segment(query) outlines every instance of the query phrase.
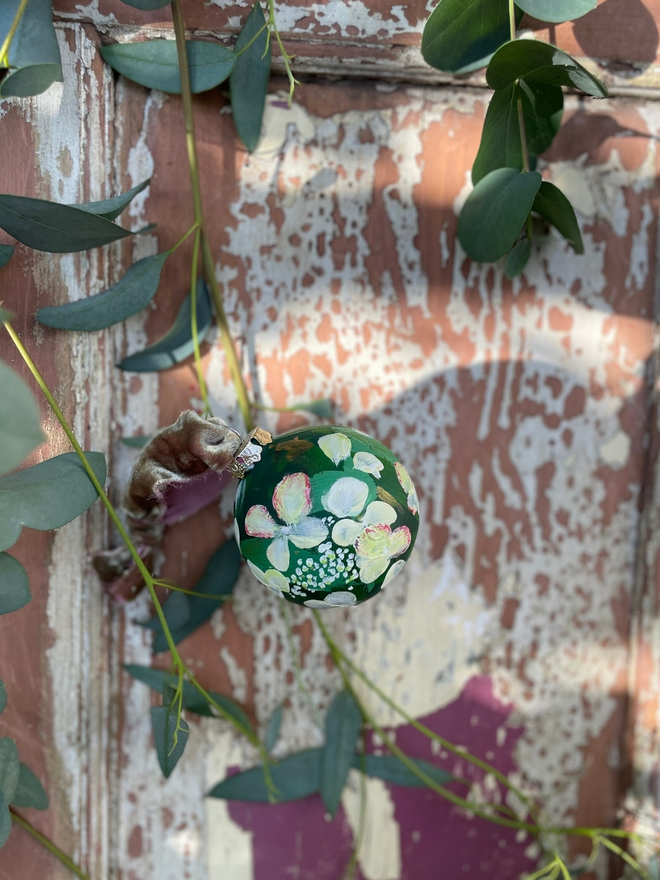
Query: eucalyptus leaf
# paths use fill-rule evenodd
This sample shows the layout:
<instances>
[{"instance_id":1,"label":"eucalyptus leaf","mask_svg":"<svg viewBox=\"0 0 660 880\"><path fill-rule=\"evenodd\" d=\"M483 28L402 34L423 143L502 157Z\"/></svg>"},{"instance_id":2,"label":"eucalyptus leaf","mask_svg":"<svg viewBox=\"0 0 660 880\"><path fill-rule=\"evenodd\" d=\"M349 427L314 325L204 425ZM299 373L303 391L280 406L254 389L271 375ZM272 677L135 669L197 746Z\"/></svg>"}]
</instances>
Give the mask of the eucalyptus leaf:
<instances>
[{"instance_id":1,"label":"eucalyptus leaf","mask_svg":"<svg viewBox=\"0 0 660 880\"><path fill-rule=\"evenodd\" d=\"M0 193L0 227L24 244L36 250L58 253L70 253L102 246L133 234L101 216L96 216L80 208L37 199Z\"/></svg>"},{"instance_id":2,"label":"eucalyptus leaf","mask_svg":"<svg viewBox=\"0 0 660 880\"><path fill-rule=\"evenodd\" d=\"M533 17L544 22L559 23L580 18L596 8L598 0L516 0L517 4L524 12Z\"/></svg>"},{"instance_id":3,"label":"eucalyptus leaf","mask_svg":"<svg viewBox=\"0 0 660 880\"><path fill-rule=\"evenodd\" d=\"M40 781L28 766L20 761L20 767L18 783L14 794L11 800L11 804L18 807L27 808L33 808L39 810L44 810L48 808L49 804L49 799Z\"/></svg>"},{"instance_id":4,"label":"eucalyptus leaf","mask_svg":"<svg viewBox=\"0 0 660 880\"><path fill-rule=\"evenodd\" d=\"M128 191L119 195L105 200L75 205L71 206L103 217L108 220L113 220L117 218L130 203L136 195L143 191L150 183L152 179L148 178Z\"/></svg>"},{"instance_id":5,"label":"eucalyptus leaf","mask_svg":"<svg viewBox=\"0 0 660 880\"><path fill-rule=\"evenodd\" d=\"M150 11L157 10L170 4L170 0L122 0L125 5L145 11Z\"/></svg>"},{"instance_id":6,"label":"eucalyptus leaf","mask_svg":"<svg viewBox=\"0 0 660 880\"><path fill-rule=\"evenodd\" d=\"M24 380L0 360L0 474L6 473L19 465L31 451L41 444L45 439L41 429L41 419L38 404Z\"/></svg>"},{"instance_id":7,"label":"eucalyptus leaf","mask_svg":"<svg viewBox=\"0 0 660 880\"><path fill-rule=\"evenodd\" d=\"M155 745L159 764L165 778L169 778L184 751L189 733L188 723L181 717L177 730L177 716L176 707L168 705L151 707L151 719Z\"/></svg>"},{"instance_id":8,"label":"eucalyptus leaf","mask_svg":"<svg viewBox=\"0 0 660 880\"><path fill-rule=\"evenodd\" d=\"M521 229L531 210L533 202L541 183L541 175L536 171L519 173L516 169L503 168L491 172L480 180L466 202L459 218L458 233L461 244L468 255L478 262L494 262L509 251L519 236Z\"/></svg>"},{"instance_id":9,"label":"eucalyptus leaf","mask_svg":"<svg viewBox=\"0 0 660 880\"><path fill-rule=\"evenodd\" d=\"M125 437L121 437L121 442L128 447L142 449L150 440L152 435L137 435L139 436Z\"/></svg>"},{"instance_id":10,"label":"eucalyptus leaf","mask_svg":"<svg viewBox=\"0 0 660 880\"><path fill-rule=\"evenodd\" d=\"M321 794L325 805L330 814L334 816L350 769L360 731L362 720L361 712L352 694L345 689L335 697L327 712L325 724L326 739L323 753L321 773Z\"/></svg>"},{"instance_id":11,"label":"eucalyptus leaf","mask_svg":"<svg viewBox=\"0 0 660 880\"><path fill-rule=\"evenodd\" d=\"M59 528L83 513L95 502L98 496L94 487L76 453L70 452L54 457L0 479L0 550L8 549L18 540L23 526L40 530L47 530ZM96 452L87 452L86 457L99 482L104 485L106 477L106 464L104 454Z\"/></svg>"},{"instance_id":12,"label":"eucalyptus leaf","mask_svg":"<svg viewBox=\"0 0 660 880\"><path fill-rule=\"evenodd\" d=\"M12 312L6 310L0 306L0 323L8 322L12 321L15 316Z\"/></svg>"},{"instance_id":13,"label":"eucalyptus leaf","mask_svg":"<svg viewBox=\"0 0 660 880\"><path fill-rule=\"evenodd\" d=\"M352 761L352 767L363 772L369 776L378 778L390 783L408 787L426 787L424 783L394 755L375 755L371 754L363 755L355 754ZM453 781L454 777L446 771L424 760L410 759L417 768L439 785L445 785Z\"/></svg>"},{"instance_id":14,"label":"eucalyptus leaf","mask_svg":"<svg viewBox=\"0 0 660 880\"><path fill-rule=\"evenodd\" d=\"M265 745L266 751L270 753L276 744L279 737L283 715L284 705L283 703L276 708L268 722L265 739Z\"/></svg>"},{"instance_id":15,"label":"eucalyptus leaf","mask_svg":"<svg viewBox=\"0 0 660 880\"><path fill-rule=\"evenodd\" d=\"M278 802L288 802L304 798L319 791L321 783L321 758L323 750L315 747L298 753L270 765L273 783L278 792ZM259 766L227 778L218 784L207 795L214 798L269 803L269 793L265 784L263 767Z\"/></svg>"},{"instance_id":16,"label":"eucalyptus leaf","mask_svg":"<svg viewBox=\"0 0 660 880\"><path fill-rule=\"evenodd\" d=\"M485 59L509 39L510 33L508 0L440 0L426 23L422 38L422 53L426 62L436 69L454 73Z\"/></svg>"},{"instance_id":17,"label":"eucalyptus leaf","mask_svg":"<svg viewBox=\"0 0 660 880\"><path fill-rule=\"evenodd\" d=\"M7 703L7 694L6 687L3 681L0 679L0 715L6 707Z\"/></svg>"},{"instance_id":18,"label":"eucalyptus leaf","mask_svg":"<svg viewBox=\"0 0 660 880\"><path fill-rule=\"evenodd\" d=\"M163 670L135 665L125 665L125 669L131 676L140 681L159 693L163 694L167 688L176 687L178 682L176 676ZM183 706L186 710L205 717L218 717L217 710L212 707L190 682L183 681ZM224 695L209 690L210 697L228 713L235 720L246 729L252 731L252 726L243 709L234 700Z\"/></svg>"},{"instance_id":19,"label":"eucalyptus leaf","mask_svg":"<svg viewBox=\"0 0 660 880\"><path fill-rule=\"evenodd\" d=\"M0 848L2 848L7 841L12 827L12 821L7 802L2 792L0 790Z\"/></svg>"},{"instance_id":20,"label":"eucalyptus leaf","mask_svg":"<svg viewBox=\"0 0 660 880\"><path fill-rule=\"evenodd\" d=\"M0 552L0 615L11 613L23 607L31 601L32 597L30 592L28 575L23 565L17 560L6 552Z\"/></svg>"},{"instance_id":21,"label":"eucalyptus leaf","mask_svg":"<svg viewBox=\"0 0 660 880\"><path fill-rule=\"evenodd\" d=\"M576 88L594 97L603 98L608 96L608 91L604 84L570 56L556 47L544 42L526 39L519 39L502 45L493 56L488 66L486 74L488 85L495 90L504 89L520 78L524 78L527 83L539 83Z\"/></svg>"},{"instance_id":22,"label":"eucalyptus leaf","mask_svg":"<svg viewBox=\"0 0 660 880\"><path fill-rule=\"evenodd\" d=\"M0 98L33 96L44 92L53 82L62 82L62 70L59 46L52 20L52 0L30 0L24 11L9 48L8 58L9 70L0 82ZM20 0L4 0L0 5L0 45L4 41L10 29L19 6Z\"/></svg>"},{"instance_id":23,"label":"eucalyptus leaf","mask_svg":"<svg viewBox=\"0 0 660 880\"><path fill-rule=\"evenodd\" d=\"M46 307L38 310L36 317L41 324L61 329L85 331L96 331L112 326L143 310L153 298L157 290L163 266L170 252L166 252L142 259L133 264L116 284L104 292L58 306Z\"/></svg>"},{"instance_id":24,"label":"eucalyptus leaf","mask_svg":"<svg viewBox=\"0 0 660 880\"><path fill-rule=\"evenodd\" d=\"M0 791L3 795L7 804L11 804L17 787L20 773L20 765L17 746L14 740L8 737L2 737L0 740Z\"/></svg>"},{"instance_id":25,"label":"eucalyptus leaf","mask_svg":"<svg viewBox=\"0 0 660 880\"><path fill-rule=\"evenodd\" d=\"M194 353L191 324L192 298L190 294L183 301L173 325L167 333L152 345L141 351L124 358L117 366L124 371L144 372L162 371L184 361ZM212 321L211 303L205 282L200 278L197 285L197 340L202 341L210 329Z\"/></svg>"},{"instance_id":26,"label":"eucalyptus leaf","mask_svg":"<svg viewBox=\"0 0 660 880\"><path fill-rule=\"evenodd\" d=\"M177 629L186 625L189 621L191 612L189 599L184 593L177 591L173 591L163 606L163 610L166 621L171 630ZM152 629L161 628L160 619L156 616L142 625L147 628Z\"/></svg>"},{"instance_id":27,"label":"eucalyptus leaf","mask_svg":"<svg viewBox=\"0 0 660 880\"><path fill-rule=\"evenodd\" d=\"M529 260L531 253L531 243L528 237L518 240L508 255L505 266L505 274L507 278L512 279L523 272Z\"/></svg>"},{"instance_id":28,"label":"eucalyptus leaf","mask_svg":"<svg viewBox=\"0 0 660 880\"><path fill-rule=\"evenodd\" d=\"M232 594L239 573L241 556L235 540L231 539L223 544L212 556L201 578L193 588L194 592L202 593L211 596L223 596ZM200 596L189 596L190 616L186 624L172 631L173 642L178 643L207 621L218 607L220 603ZM156 633L153 645L154 654L168 649L167 641L159 623L153 628ZM170 602L169 598L164 607Z\"/></svg>"},{"instance_id":29,"label":"eucalyptus leaf","mask_svg":"<svg viewBox=\"0 0 660 880\"><path fill-rule=\"evenodd\" d=\"M552 183L543 181L535 198L532 209L555 227L570 244L576 253L584 254L584 247L582 237L573 207L565 195Z\"/></svg>"},{"instance_id":30,"label":"eucalyptus leaf","mask_svg":"<svg viewBox=\"0 0 660 880\"><path fill-rule=\"evenodd\" d=\"M106 62L119 73L131 80L149 88L175 94L181 94L181 84L175 40L154 39L142 42L117 44L101 47L99 51ZM189 39L186 44L192 92L197 93L212 89L228 78L233 69L236 59L232 50L212 42Z\"/></svg>"},{"instance_id":31,"label":"eucalyptus leaf","mask_svg":"<svg viewBox=\"0 0 660 880\"><path fill-rule=\"evenodd\" d=\"M0 245L0 268L2 268L8 263L12 256L16 247L12 245Z\"/></svg>"},{"instance_id":32,"label":"eucalyptus leaf","mask_svg":"<svg viewBox=\"0 0 660 880\"><path fill-rule=\"evenodd\" d=\"M317 399L305 404L300 404L291 408L297 411L303 411L310 412L320 418L324 418L329 419L333 417L334 411L333 401L329 399Z\"/></svg>"},{"instance_id":33,"label":"eucalyptus leaf","mask_svg":"<svg viewBox=\"0 0 660 880\"><path fill-rule=\"evenodd\" d=\"M238 134L250 153L255 150L260 137L271 64L271 50L267 27L242 54L237 55L236 63L229 79L232 113ZM235 46L236 53L249 44L266 23L260 0L255 0L254 5L240 33Z\"/></svg>"}]
</instances>

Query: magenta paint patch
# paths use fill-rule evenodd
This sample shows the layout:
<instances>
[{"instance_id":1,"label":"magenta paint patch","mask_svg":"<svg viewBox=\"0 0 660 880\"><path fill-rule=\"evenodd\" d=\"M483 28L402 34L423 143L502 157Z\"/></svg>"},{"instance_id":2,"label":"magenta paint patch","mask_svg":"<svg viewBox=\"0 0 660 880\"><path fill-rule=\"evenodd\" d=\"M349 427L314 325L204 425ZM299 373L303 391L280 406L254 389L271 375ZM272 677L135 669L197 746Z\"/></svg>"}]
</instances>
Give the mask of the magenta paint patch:
<instances>
[{"instance_id":1,"label":"magenta paint patch","mask_svg":"<svg viewBox=\"0 0 660 880\"><path fill-rule=\"evenodd\" d=\"M468 819L431 790L393 786L389 787L395 807L395 817L400 829L402 869L396 880L454 880L469 877L482 877L491 880L516 880L523 871L531 871L535 865L523 854L531 839L517 843L515 831L497 827L481 819ZM319 794L301 801L277 805L228 802L230 815L243 829L253 833L254 880L340 880L351 854L353 833L340 806L334 821L328 821ZM471 678L455 702L419 721L452 742L465 746L506 774L515 769L513 751L523 729L505 727L498 746L498 729L502 728L512 709L494 698L491 680L484 675ZM479 782L484 774L467 762L448 753L434 756L429 740L407 724L395 730L396 743L411 756L425 759L461 777ZM456 793L465 794L464 786L453 786ZM377 751L370 740L366 746L369 752ZM365 880L358 870L354 880Z\"/></svg>"}]
</instances>

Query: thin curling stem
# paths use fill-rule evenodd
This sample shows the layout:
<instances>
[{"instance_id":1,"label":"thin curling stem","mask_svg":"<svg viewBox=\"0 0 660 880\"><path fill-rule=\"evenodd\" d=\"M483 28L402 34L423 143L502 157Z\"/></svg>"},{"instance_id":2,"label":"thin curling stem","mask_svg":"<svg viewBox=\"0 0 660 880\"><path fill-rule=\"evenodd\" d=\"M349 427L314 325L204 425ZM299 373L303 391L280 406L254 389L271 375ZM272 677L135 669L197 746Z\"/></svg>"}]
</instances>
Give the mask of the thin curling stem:
<instances>
[{"instance_id":1,"label":"thin curling stem","mask_svg":"<svg viewBox=\"0 0 660 880\"><path fill-rule=\"evenodd\" d=\"M53 855L70 871L81 880L90 880L89 876L77 865L58 847L48 838L40 832L26 819L11 806L9 808L11 814L12 822L24 829L29 834L42 846Z\"/></svg>"}]
</instances>

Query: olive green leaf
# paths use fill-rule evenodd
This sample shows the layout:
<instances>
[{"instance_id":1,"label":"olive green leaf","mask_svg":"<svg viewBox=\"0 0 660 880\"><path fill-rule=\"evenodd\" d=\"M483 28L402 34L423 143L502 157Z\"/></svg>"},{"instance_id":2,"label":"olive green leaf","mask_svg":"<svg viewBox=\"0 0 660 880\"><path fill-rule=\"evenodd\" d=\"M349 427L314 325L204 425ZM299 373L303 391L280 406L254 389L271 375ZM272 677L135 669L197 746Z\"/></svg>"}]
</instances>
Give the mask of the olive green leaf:
<instances>
[{"instance_id":1,"label":"olive green leaf","mask_svg":"<svg viewBox=\"0 0 660 880\"><path fill-rule=\"evenodd\" d=\"M40 426L41 422L39 407L27 384L12 370L0 360L0 474L4 474L18 466L30 452L42 443L45 439Z\"/></svg>"},{"instance_id":2,"label":"olive green leaf","mask_svg":"<svg viewBox=\"0 0 660 880\"><path fill-rule=\"evenodd\" d=\"M85 331L94 331L110 327L143 310L153 298L157 290L163 266L171 252L167 251L163 253L141 259L131 266L117 284L102 293L58 306L45 307L37 311L36 317L41 324L61 329Z\"/></svg>"},{"instance_id":3,"label":"olive green leaf","mask_svg":"<svg viewBox=\"0 0 660 880\"><path fill-rule=\"evenodd\" d=\"M12 821L7 802L1 791L0 792L0 848L2 848L8 839L12 826Z\"/></svg>"},{"instance_id":4,"label":"olive green leaf","mask_svg":"<svg viewBox=\"0 0 660 880\"><path fill-rule=\"evenodd\" d=\"M192 299L190 293L183 301L174 323L168 332L156 342L142 351L126 357L117 365L120 370L139 372L162 371L186 360L194 351L191 326ZM206 285L200 277L197 286L197 334L200 341L204 339L211 326L212 320L211 304Z\"/></svg>"},{"instance_id":5,"label":"olive green leaf","mask_svg":"<svg viewBox=\"0 0 660 880\"><path fill-rule=\"evenodd\" d=\"M48 201L6 194L0 194L0 227L24 244L34 249L48 252L61 253L75 252L101 246L133 234L101 216L96 216L83 209Z\"/></svg>"},{"instance_id":6,"label":"olive green leaf","mask_svg":"<svg viewBox=\"0 0 660 880\"><path fill-rule=\"evenodd\" d=\"M157 10L169 4L171 0L121 0L127 5L145 11L150 11Z\"/></svg>"},{"instance_id":7,"label":"olive green leaf","mask_svg":"<svg viewBox=\"0 0 660 880\"><path fill-rule=\"evenodd\" d=\"M0 245L0 268L2 268L8 263L12 256L16 247L12 245Z\"/></svg>"},{"instance_id":8,"label":"olive green leaf","mask_svg":"<svg viewBox=\"0 0 660 880\"><path fill-rule=\"evenodd\" d=\"M181 85L175 40L154 39L142 42L117 44L101 47L99 51L106 62L119 73L148 88L175 94L181 94ZM192 91L198 93L214 88L229 77L236 61L233 51L216 43L190 39L186 43Z\"/></svg>"},{"instance_id":9,"label":"olive green leaf","mask_svg":"<svg viewBox=\"0 0 660 880\"><path fill-rule=\"evenodd\" d=\"M177 712L175 706L169 705L151 707L151 719L155 745L159 764L166 779L170 776L183 753L188 739L189 729L187 722L182 718L177 722Z\"/></svg>"},{"instance_id":10,"label":"olive green leaf","mask_svg":"<svg viewBox=\"0 0 660 880\"><path fill-rule=\"evenodd\" d=\"M333 401L329 399L317 399L304 404L298 404L291 408L292 410L299 411L305 411L310 412L320 418L324 418L328 419L333 417L334 413L334 408Z\"/></svg>"},{"instance_id":11,"label":"olive green leaf","mask_svg":"<svg viewBox=\"0 0 660 880\"><path fill-rule=\"evenodd\" d=\"M6 687L3 681L0 679L0 715L6 707L7 703L7 696Z\"/></svg>"},{"instance_id":12,"label":"olive green leaf","mask_svg":"<svg viewBox=\"0 0 660 880\"><path fill-rule=\"evenodd\" d=\"M524 78L528 84L533 82L579 89L591 96L601 98L607 97L608 91L604 84L570 56L556 47L547 43L528 39L519 39L502 46L493 56L488 66L486 74L488 85L495 90L504 89L520 78Z\"/></svg>"},{"instance_id":13,"label":"olive green leaf","mask_svg":"<svg viewBox=\"0 0 660 880\"><path fill-rule=\"evenodd\" d=\"M239 574L241 556L235 540L231 539L223 544L212 556L201 578L193 588L194 592L206 594L210 597L226 596L232 593ZM190 615L186 624L171 631L175 643L180 642L209 619L220 603L200 596L187 596L190 607ZM153 648L154 654L168 649L167 642L159 621L153 628L156 634L154 639ZM170 602L169 598L164 607Z\"/></svg>"},{"instance_id":14,"label":"olive green leaf","mask_svg":"<svg viewBox=\"0 0 660 880\"><path fill-rule=\"evenodd\" d=\"M531 253L531 241L526 237L517 242L509 253L505 265L505 274L507 278L511 279L521 274L524 270L529 260Z\"/></svg>"},{"instance_id":15,"label":"olive green leaf","mask_svg":"<svg viewBox=\"0 0 660 880\"><path fill-rule=\"evenodd\" d=\"M0 791L3 795L7 804L11 804L17 787L20 773L20 765L17 746L14 740L8 737L2 737L0 740Z\"/></svg>"},{"instance_id":16,"label":"olive green leaf","mask_svg":"<svg viewBox=\"0 0 660 880\"><path fill-rule=\"evenodd\" d=\"M34 773L21 761L18 782L13 798L11 800L11 804L18 807L27 808L33 808L39 810L44 810L48 808L49 804L49 799L41 783Z\"/></svg>"},{"instance_id":17,"label":"olive green leaf","mask_svg":"<svg viewBox=\"0 0 660 880\"><path fill-rule=\"evenodd\" d=\"M498 168L507 167L522 170L523 164L522 143L518 107L518 96L521 101L528 151L533 157L548 149L560 126L563 110L563 93L560 87L521 81L520 85L513 83L507 87L494 93L487 112L479 150L472 169L472 178L474 185L490 172Z\"/></svg>"},{"instance_id":18,"label":"olive green leaf","mask_svg":"<svg viewBox=\"0 0 660 880\"><path fill-rule=\"evenodd\" d=\"M184 593L177 591L173 591L163 606L163 612L167 623L170 630L181 628L189 621L191 612L189 599ZM156 616L143 624L144 627L150 629L161 629L160 619Z\"/></svg>"},{"instance_id":19,"label":"olive green leaf","mask_svg":"<svg viewBox=\"0 0 660 880\"><path fill-rule=\"evenodd\" d=\"M541 21L559 23L580 18L596 7L598 0L517 0L517 5L529 15Z\"/></svg>"},{"instance_id":20,"label":"olive green leaf","mask_svg":"<svg viewBox=\"0 0 660 880\"><path fill-rule=\"evenodd\" d=\"M23 526L40 530L56 529L71 521L88 509L99 496L76 453L71 452L62 454L0 479L0 550L8 549L18 540ZM86 457L99 482L103 485L106 478L106 464L104 454L96 452L87 452Z\"/></svg>"},{"instance_id":21,"label":"olive green leaf","mask_svg":"<svg viewBox=\"0 0 660 880\"><path fill-rule=\"evenodd\" d=\"M142 448L148 443L151 438L151 435L136 435L138 436L126 437L122 437L121 442L125 445L132 448Z\"/></svg>"},{"instance_id":22,"label":"olive green leaf","mask_svg":"<svg viewBox=\"0 0 660 880\"><path fill-rule=\"evenodd\" d=\"M330 706L326 715L325 730L326 738L323 753L321 772L321 793L323 801L330 814L334 816L350 769L360 731L362 720L360 709L351 693L345 689L337 695Z\"/></svg>"},{"instance_id":23,"label":"olive green leaf","mask_svg":"<svg viewBox=\"0 0 660 880\"><path fill-rule=\"evenodd\" d=\"M276 744L279 737L283 715L284 705L283 703L276 708L268 722L265 739L265 745L266 751L270 753Z\"/></svg>"},{"instance_id":24,"label":"olive green leaf","mask_svg":"<svg viewBox=\"0 0 660 880\"><path fill-rule=\"evenodd\" d=\"M433 67L443 71L457 73L482 61L487 64L486 59L509 39L510 33L508 0L440 0L426 23L422 38L422 54L427 63Z\"/></svg>"},{"instance_id":25,"label":"olive green leaf","mask_svg":"<svg viewBox=\"0 0 660 880\"><path fill-rule=\"evenodd\" d=\"M541 183L541 175L535 171L520 173L516 169L503 168L491 172L479 181L463 207L458 224L458 234L461 244L468 255L478 262L494 262L509 251L518 237L521 229L531 210L533 202Z\"/></svg>"},{"instance_id":26,"label":"olive green leaf","mask_svg":"<svg viewBox=\"0 0 660 880\"><path fill-rule=\"evenodd\" d=\"M532 209L555 227L570 244L576 253L584 254L584 247L580 230L574 210L566 196L552 183L543 181L535 198Z\"/></svg>"},{"instance_id":27,"label":"olive green leaf","mask_svg":"<svg viewBox=\"0 0 660 880\"><path fill-rule=\"evenodd\" d=\"M133 677L162 694L168 688L176 687L178 682L177 676L158 669L129 664L124 666L125 670ZM208 717L218 717L217 710L207 702L191 683L183 681L183 708L196 714ZM252 730L251 724L243 709L233 700L225 695L210 691L209 696L228 713L235 720L247 730Z\"/></svg>"},{"instance_id":28,"label":"olive green leaf","mask_svg":"<svg viewBox=\"0 0 660 880\"><path fill-rule=\"evenodd\" d=\"M230 90L232 113L238 134L250 153L255 150L260 137L271 63L271 49L266 28L242 54L237 56L235 66L230 76ZM253 39L265 25L265 19L260 0L255 0L254 5L239 35L235 47L237 53Z\"/></svg>"},{"instance_id":29,"label":"olive green leaf","mask_svg":"<svg viewBox=\"0 0 660 880\"><path fill-rule=\"evenodd\" d=\"M100 201L79 204L71 206L103 217L111 221L117 218L129 204L135 196L144 190L151 183L150 177L126 192L108 199Z\"/></svg>"},{"instance_id":30,"label":"olive green leaf","mask_svg":"<svg viewBox=\"0 0 660 880\"><path fill-rule=\"evenodd\" d=\"M22 16L9 48L8 58L9 70L0 81L0 98L33 96L44 92L53 82L62 82L62 72L60 50L52 19L52 0L30 0ZM10 30L21 0L4 0L0 5L0 45Z\"/></svg>"},{"instance_id":31,"label":"olive green leaf","mask_svg":"<svg viewBox=\"0 0 660 880\"><path fill-rule=\"evenodd\" d=\"M23 565L17 560L6 552L0 552L0 615L11 613L23 607L31 601L32 597L29 588L29 582L27 573Z\"/></svg>"},{"instance_id":32,"label":"olive green leaf","mask_svg":"<svg viewBox=\"0 0 660 880\"><path fill-rule=\"evenodd\" d=\"M298 753L270 765L272 780L278 794L278 802L288 802L304 798L319 791L321 783L321 758L323 750L315 747ZM269 792L265 784L263 767L259 766L227 778L218 784L209 792L208 796L221 799L269 803Z\"/></svg>"},{"instance_id":33,"label":"olive green leaf","mask_svg":"<svg viewBox=\"0 0 660 880\"><path fill-rule=\"evenodd\" d=\"M352 767L363 772L367 775L378 778L390 783L408 787L426 787L424 783L394 755L376 755L370 754L364 755L354 754L352 761ZM453 781L454 777L449 773L424 760L411 758L412 763L421 771L439 785L445 785Z\"/></svg>"}]
</instances>

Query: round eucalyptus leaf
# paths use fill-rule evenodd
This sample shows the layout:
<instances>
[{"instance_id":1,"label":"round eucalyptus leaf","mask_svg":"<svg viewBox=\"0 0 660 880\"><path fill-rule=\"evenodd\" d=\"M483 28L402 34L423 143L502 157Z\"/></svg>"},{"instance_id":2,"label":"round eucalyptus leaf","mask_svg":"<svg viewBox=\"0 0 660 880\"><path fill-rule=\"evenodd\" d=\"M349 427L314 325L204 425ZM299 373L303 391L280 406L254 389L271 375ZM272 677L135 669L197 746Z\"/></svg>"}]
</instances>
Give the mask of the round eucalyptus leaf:
<instances>
[{"instance_id":1,"label":"round eucalyptus leaf","mask_svg":"<svg viewBox=\"0 0 660 880\"><path fill-rule=\"evenodd\" d=\"M3 795L7 804L11 803L17 787L20 773L20 765L17 746L14 740L8 737L2 737L0 740L0 791Z\"/></svg>"},{"instance_id":2,"label":"round eucalyptus leaf","mask_svg":"<svg viewBox=\"0 0 660 880\"><path fill-rule=\"evenodd\" d=\"M53 82L62 82L62 72L60 50L52 19L53 13L51 0L30 0L23 13L9 47L8 58L9 71L0 83L0 97L30 97L41 93L50 87ZM11 27L20 4L20 0L1 0L0 5L0 45L4 41Z\"/></svg>"},{"instance_id":3,"label":"round eucalyptus leaf","mask_svg":"<svg viewBox=\"0 0 660 880\"><path fill-rule=\"evenodd\" d=\"M576 253L584 254L584 245L574 209L565 195L552 183L543 181L535 198L532 209L555 227L570 244Z\"/></svg>"},{"instance_id":4,"label":"round eucalyptus leaf","mask_svg":"<svg viewBox=\"0 0 660 880\"><path fill-rule=\"evenodd\" d=\"M1 791L0 792L0 848L2 848L6 843L12 828L12 821L7 802Z\"/></svg>"},{"instance_id":5,"label":"round eucalyptus leaf","mask_svg":"<svg viewBox=\"0 0 660 880\"><path fill-rule=\"evenodd\" d=\"M539 20L554 23L559 23L580 18L596 8L598 0L516 0L518 6L527 14Z\"/></svg>"},{"instance_id":6,"label":"round eucalyptus leaf","mask_svg":"<svg viewBox=\"0 0 660 880\"><path fill-rule=\"evenodd\" d=\"M506 254L514 244L531 210L533 202L542 180L541 175L534 171L519 173L516 169L503 168L491 172L480 181L467 199L459 219L458 234L461 244L468 255L477 262L494 262Z\"/></svg>"},{"instance_id":7,"label":"round eucalyptus leaf","mask_svg":"<svg viewBox=\"0 0 660 880\"><path fill-rule=\"evenodd\" d=\"M504 89L517 80L523 78L529 83L533 82L579 89L591 96L601 98L608 97L608 91L604 84L570 56L556 47L544 42L526 39L520 39L502 45L493 56L487 68L486 76L489 86L495 90Z\"/></svg>"},{"instance_id":8,"label":"round eucalyptus leaf","mask_svg":"<svg viewBox=\"0 0 660 880\"><path fill-rule=\"evenodd\" d=\"M11 613L23 607L32 600L27 572L20 562L5 552L0 552L0 615Z\"/></svg>"},{"instance_id":9,"label":"round eucalyptus leaf","mask_svg":"<svg viewBox=\"0 0 660 880\"><path fill-rule=\"evenodd\" d=\"M41 429L41 419L38 405L26 382L0 360L0 475L10 471L19 465L31 451L41 444L45 439Z\"/></svg>"},{"instance_id":10,"label":"round eucalyptus leaf","mask_svg":"<svg viewBox=\"0 0 660 880\"><path fill-rule=\"evenodd\" d=\"M422 38L422 54L427 63L437 69L448 72L464 72L465 68L484 60L509 39L510 33L508 0L440 0L426 23Z\"/></svg>"},{"instance_id":11,"label":"round eucalyptus leaf","mask_svg":"<svg viewBox=\"0 0 660 880\"><path fill-rule=\"evenodd\" d=\"M516 243L508 255L505 266L505 274L507 278L511 279L521 274L524 270L529 260L531 253L531 241L527 238L523 238Z\"/></svg>"},{"instance_id":12,"label":"round eucalyptus leaf","mask_svg":"<svg viewBox=\"0 0 660 880\"><path fill-rule=\"evenodd\" d=\"M19 777L17 785L11 804L18 807L27 808L33 808L39 810L44 810L48 808L49 804L49 799L40 781L29 767L20 761L20 766Z\"/></svg>"},{"instance_id":13,"label":"round eucalyptus leaf","mask_svg":"<svg viewBox=\"0 0 660 880\"><path fill-rule=\"evenodd\" d=\"M36 96L46 91L53 83L62 81L62 70L60 65L49 63L35 64L12 71L0 82L0 98L16 97L23 98Z\"/></svg>"}]
</instances>

